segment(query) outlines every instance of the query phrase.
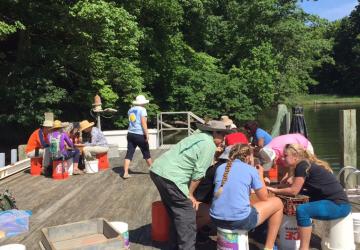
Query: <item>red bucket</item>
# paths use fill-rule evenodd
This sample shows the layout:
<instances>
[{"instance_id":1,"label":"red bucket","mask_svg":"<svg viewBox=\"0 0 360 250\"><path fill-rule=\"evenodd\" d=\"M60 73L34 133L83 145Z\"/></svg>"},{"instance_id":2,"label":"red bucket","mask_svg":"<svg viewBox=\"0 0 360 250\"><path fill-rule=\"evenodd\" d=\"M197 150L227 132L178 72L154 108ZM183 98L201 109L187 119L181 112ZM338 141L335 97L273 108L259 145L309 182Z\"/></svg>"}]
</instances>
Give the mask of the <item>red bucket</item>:
<instances>
[{"instance_id":1,"label":"red bucket","mask_svg":"<svg viewBox=\"0 0 360 250\"><path fill-rule=\"evenodd\" d=\"M98 166L99 170L105 170L109 168L109 161L107 155L107 153L100 153L102 154L97 154L96 157L98 160Z\"/></svg>"},{"instance_id":2,"label":"red bucket","mask_svg":"<svg viewBox=\"0 0 360 250\"><path fill-rule=\"evenodd\" d=\"M54 160L53 163L53 167L52 178L58 180L65 179L69 177L68 173L67 162L67 161L58 160Z\"/></svg>"},{"instance_id":3,"label":"red bucket","mask_svg":"<svg viewBox=\"0 0 360 250\"><path fill-rule=\"evenodd\" d=\"M169 232L170 220L166 209L162 201L156 201L152 203L152 219L151 232L151 236L153 241L164 242L169 240Z\"/></svg>"},{"instance_id":4,"label":"red bucket","mask_svg":"<svg viewBox=\"0 0 360 250\"><path fill-rule=\"evenodd\" d=\"M278 180L278 169L277 165L275 165L271 168L270 169L268 173L269 178L271 182L277 182Z\"/></svg>"},{"instance_id":5,"label":"red bucket","mask_svg":"<svg viewBox=\"0 0 360 250\"><path fill-rule=\"evenodd\" d=\"M33 176L37 176L41 175L42 165L43 158L39 157L35 158L31 158L30 174Z\"/></svg>"}]
</instances>

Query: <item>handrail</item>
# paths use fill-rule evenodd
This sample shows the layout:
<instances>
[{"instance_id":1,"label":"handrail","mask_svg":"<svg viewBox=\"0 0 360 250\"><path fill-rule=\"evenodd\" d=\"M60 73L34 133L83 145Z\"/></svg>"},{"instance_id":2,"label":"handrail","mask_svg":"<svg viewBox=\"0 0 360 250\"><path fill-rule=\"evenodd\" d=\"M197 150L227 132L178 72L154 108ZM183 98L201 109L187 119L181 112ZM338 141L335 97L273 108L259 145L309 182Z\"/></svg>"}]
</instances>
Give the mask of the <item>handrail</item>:
<instances>
[{"instance_id":1,"label":"handrail","mask_svg":"<svg viewBox=\"0 0 360 250\"><path fill-rule=\"evenodd\" d=\"M175 131L186 130L188 131L188 135L190 135L195 132L194 131L191 127L191 119L203 124L206 122L204 120L193 113L189 111L180 111L178 112L161 112L157 114L157 121L158 141L159 147L163 145L164 143L164 131ZM187 115L187 119L186 124L185 122L186 127L182 127L176 128L178 127L173 127L163 121L163 115L180 115Z\"/></svg>"}]
</instances>

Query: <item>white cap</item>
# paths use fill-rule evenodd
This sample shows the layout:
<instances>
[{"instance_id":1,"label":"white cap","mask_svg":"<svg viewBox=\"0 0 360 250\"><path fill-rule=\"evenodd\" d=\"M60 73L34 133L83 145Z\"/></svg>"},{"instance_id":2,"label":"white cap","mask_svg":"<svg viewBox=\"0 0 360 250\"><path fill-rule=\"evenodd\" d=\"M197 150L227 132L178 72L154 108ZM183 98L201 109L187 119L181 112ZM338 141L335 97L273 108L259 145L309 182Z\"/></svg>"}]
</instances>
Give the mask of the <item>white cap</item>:
<instances>
[{"instance_id":1,"label":"white cap","mask_svg":"<svg viewBox=\"0 0 360 250\"><path fill-rule=\"evenodd\" d=\"M273 161L275 160L276 156L276 154L274 150L268 147L263 147L259 152L260 160L265 171L269 170L273 165Z\"/></svg>"}]
</instances>

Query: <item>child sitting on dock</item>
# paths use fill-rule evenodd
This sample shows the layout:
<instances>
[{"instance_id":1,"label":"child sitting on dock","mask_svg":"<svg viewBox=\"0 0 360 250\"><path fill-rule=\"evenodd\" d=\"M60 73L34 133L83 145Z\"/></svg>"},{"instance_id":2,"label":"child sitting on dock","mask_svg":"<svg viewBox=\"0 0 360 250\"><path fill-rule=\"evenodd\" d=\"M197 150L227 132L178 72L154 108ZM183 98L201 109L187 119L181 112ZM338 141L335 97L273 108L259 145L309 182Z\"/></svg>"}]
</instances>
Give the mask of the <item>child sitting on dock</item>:
<instances>
[{"instance_id":1,"label":"child sitting on dock","mask_svg":"<svg viewBox=\"0 0 360 250\"><path fill-rule=\"evenodd\" d=\"M52 131L48 136L48 140L50 144L50 153L53 160L61 159L66 160L72 158L73 158L73 169L74 167L73 173L74 175L83 174L83 173L78 167L79 160L80 156L80 152L79 149L74 148L74 145L68 136L67 133L63 132L62 131L63 126L60 120L55 120L53 126Z\"/></svg>"},{"instance_id":2,"label":"child sitting on dock","mask_svg":"<svg viewBox=\"0 0 360 250\"><path fill-rule=\"evenodd\" d=\"M265 249L273 249L274 243L282 220L283 212L283 205L280 199L276 197L268 197L268 193L263 178L263 168L259 165L255 167L249 165L252 155L252 148L248 145L237 144L232 147L229 154L229 159L227 163L218 167L215 176L215 185L214 196L210 211L210 215L215 225L223 229L238 230L251 230L258 226L268 219L268 231L265 245ZM250 194L252 188L259 200L252 207L250 204Z\"/></svg>"},{"instance_id":3,"label":"child sitting on dock","mask_svg":"<svg viewBox=\"0 0 360 250\"><path fill-rule=\"evenodd\" d=\"M328 163L317 159L316 156L304 149L303 145L297 144L287 144L284 149L284 156L287 167L295 169L295 179L290 187L278 189L279 188L268 187L268 189L275 194L289 195L294 196L298 194L302 191L302 193L309 196L311 202L298 205L296 209L296 215L300 238L300 249L309 249L312 227L311 219L326 220L332 220L346 217L351 211L351 206L345 193L341 185L333 174L331 168Z\"/></svg>"}]
</instances>

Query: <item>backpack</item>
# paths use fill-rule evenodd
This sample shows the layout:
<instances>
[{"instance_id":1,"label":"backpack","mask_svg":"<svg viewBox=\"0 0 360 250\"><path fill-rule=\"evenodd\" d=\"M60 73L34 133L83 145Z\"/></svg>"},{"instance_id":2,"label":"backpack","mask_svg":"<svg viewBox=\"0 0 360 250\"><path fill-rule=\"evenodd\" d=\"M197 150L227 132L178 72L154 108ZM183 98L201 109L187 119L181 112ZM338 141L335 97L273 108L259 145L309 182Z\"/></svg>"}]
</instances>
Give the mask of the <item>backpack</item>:
<instances>
[{"instance_id":1,"label":"backpack","mask_svg":"<svg viewBox=\"0 0 360 250\"><path fill-rule=\"evenodd\" d=\"M51 159L58 159L62 158L62 153L60 148L61 134L57 137L54 137L51 133L49 136L49 140L50 146L49 148Z\"/></svg>"},{"instance_id":2,"label":"backpack","mask_svg":"<svg viewBox=\"0 0 360 250\"><path fill-rule=\"evenodd\" d=\"M16 204L15 198L14 198L8 190L6 190L6 191L0 194L0 211L3 211L13 209L17 209Z\"/></svg>"}]
</instances>

